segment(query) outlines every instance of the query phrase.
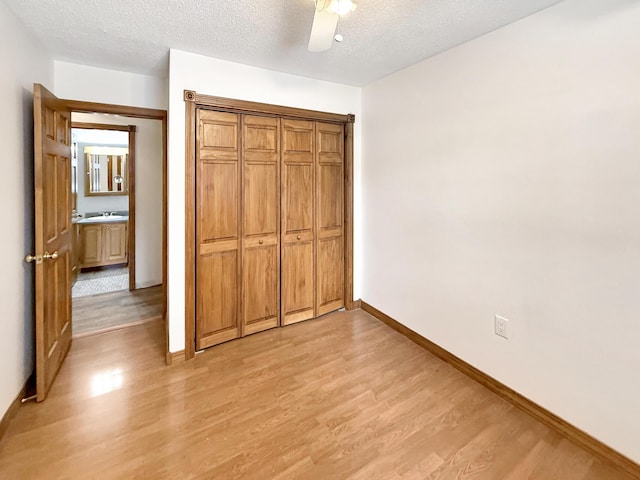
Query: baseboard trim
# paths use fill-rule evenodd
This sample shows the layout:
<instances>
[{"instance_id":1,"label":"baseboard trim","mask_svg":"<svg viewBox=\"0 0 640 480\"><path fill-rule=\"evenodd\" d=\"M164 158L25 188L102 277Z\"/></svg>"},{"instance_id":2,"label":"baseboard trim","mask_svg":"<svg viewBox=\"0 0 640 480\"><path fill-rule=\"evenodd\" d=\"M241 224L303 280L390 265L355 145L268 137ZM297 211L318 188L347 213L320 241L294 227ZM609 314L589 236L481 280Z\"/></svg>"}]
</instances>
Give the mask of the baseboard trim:
<instances>
[{"instance_id":1,"label":"baseboard trim","mask_svg":"<svg viewBox=\"0 0 640 480\"><path fill-rule=\"evenodd\" d=\"M635 478L640 479L640 465L544 408L537 404L461 359L362 300L361 309L368 313L453 367L520 409L605 461L615 466Z\"/></svg>"},{"instance_id":2,"label":"baseboard trim","mask_svg":"<svg viewBox=\"0 0 640 480\"><path fill-rule=\"evenodd\" d=\"M135 290L139 290L153 287L162 285L162 281L153 280L151 281L141 282L137 282L135 286Z\"/></svg>"},{"instance_id":3,"label":"baseboard trim","mask_svg":"<svg viewBox=\"0 0 640 480\"><path fill-rule=\"evenodd\" d=\"M184 349L176 352L166 352L166 364L167 366L171 366L185 361L185 353Z\"/></svg>"},{"instance_id":4,"label":"baseboard trim","mask_svg":"<svg viewBox=\"0 0 640 480\"><path fill-rule=\"evenodd\" d=\"M5 413L0 421L0 441L2 440L8 429L10 423L15 416L22 403L22 399L25 397L30 379L32 377L29 377L22 388Z\"/></svg>"}]
</instances>

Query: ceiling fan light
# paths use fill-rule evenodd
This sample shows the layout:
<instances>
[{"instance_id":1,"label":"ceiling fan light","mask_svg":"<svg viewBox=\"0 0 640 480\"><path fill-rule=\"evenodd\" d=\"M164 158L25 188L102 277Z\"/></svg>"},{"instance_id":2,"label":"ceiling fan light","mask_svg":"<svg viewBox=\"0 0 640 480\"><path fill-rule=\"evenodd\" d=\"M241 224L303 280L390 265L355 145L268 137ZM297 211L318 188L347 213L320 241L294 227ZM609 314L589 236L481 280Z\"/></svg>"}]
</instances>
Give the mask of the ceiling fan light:
<instances>
[{"instance_id":1,"label":"ceiling fan light","mask_svg":"<svg viewBox=\"0 0 640 480\"><path fill-rule=\"evenodd\" d=\"M329 6L329 10L341 16L355 10L357 6L352 0L332 0Z\"/></svg>"},{"instance_id":2,"label":"ceiling fan light","mask_svg":"<svg viewBox=\"0 0 640 480\"><path fill-rule=\"evenodd\" d=\"M328 11L333 1L334 0L314 0L315 6L317 11L319 12Z\"/></svg>"}]
</instances>

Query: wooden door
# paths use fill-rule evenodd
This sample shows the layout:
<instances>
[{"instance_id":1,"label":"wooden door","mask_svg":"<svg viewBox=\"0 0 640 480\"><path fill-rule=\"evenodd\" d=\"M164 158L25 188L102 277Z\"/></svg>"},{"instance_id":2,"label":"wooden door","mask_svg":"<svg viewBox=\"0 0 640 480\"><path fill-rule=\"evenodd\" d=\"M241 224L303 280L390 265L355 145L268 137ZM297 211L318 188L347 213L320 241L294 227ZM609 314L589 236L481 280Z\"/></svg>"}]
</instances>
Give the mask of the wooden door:
<instances>
[{"instance_id":1,"label":"wooden door","mask_svg":"<svg viewBox=\"0 0 640 480\"><path fill-rule=\"evenodd\" d=\"M103 264L106 265L123 263L127 262L127 223L109 223L107 224L103 224L103 228L102 232L103 236Z\"/></svg>"},{"instance_id":2,"label":"wooden door","mask_svg":"<svg viewBox=\"0 0 640 480\"><path fill-rule=\"evenodd\" d=\"M70 125L70 112L66 106L41 85L35 84L34 89L34 177L35 199L35 308L36 330L36 377L37 401L44 400L71 345L72 326L71 321L71 249L72 239L70 174L71 170Z\"/></svg>"},{"instance_id":3,"label":"wooden door","mask_svg":"<svg viewBox=\"0 0 640 480\"><path fill-rule=\"evenodd\" d=\"M102 227L99 223L94 225L80 225L80 238L82 255L81 256L81 267L87 267L99 265L102 260Z\"/></svg>"},{"instance_id":4,"label":"wooden door","mask_svg":"<svg viewBox=\"0 0 640 480\"><path fill-rule=\"evenodd\" d=\"M285 325L313 318L315 314L315 222L314 190L315 182L314 155L314 122L282 119L282 157L281 203L282 213L281 302L282 325Z\"/></svg>"},{"instance_id":5,"label":"wooden door","mask_svg":"<svg viewBox=\"0 0 640 480\"><path fill-rule=\"evenodd\" d=\"M316 312L318 316L344 307L344 145L344 125L316 122L316 202L317 206L316 221L316 247L317 257L316 270L317 278Z\"/></svg>"},{"instance_id":6,"label":"wooden door","mask_svg":"<svg viewBox=\"0 0 640 480\"><path fill-rule=\"evenodd\" d=\"M239 337L240 333L240 255L240 199L239 116L231 113L218 112L199 109L197 113L196 176L196 348L201 349Z\"/></svg>"},{"instance_id":7,"label":"wooden door","mask_svg":"<svg viewBox=\"0 0 640 480\"><path fill-rule=\"evenodd\" d=\"M280 241L280 182L279 173L280 151L280 119L271 117L242 116L242 173L243 179L242 232L242 299L243 336L249 334L279 326Z\"/></svg>"},{"instance_id":8,"label":"wooden door","mask_svg":"<svg viewBox=\"0 0 640 480\"><path fill-rule=\"evenodd\" d=\"M76 283L81 266L81 249L82 247L80 241L80 226L76 223L72 225L72 233L71 231L72 239L72 250L71 259L72 263L71 270L72 268L71 277L72 285Z\"/></svg>"}]
</instances>

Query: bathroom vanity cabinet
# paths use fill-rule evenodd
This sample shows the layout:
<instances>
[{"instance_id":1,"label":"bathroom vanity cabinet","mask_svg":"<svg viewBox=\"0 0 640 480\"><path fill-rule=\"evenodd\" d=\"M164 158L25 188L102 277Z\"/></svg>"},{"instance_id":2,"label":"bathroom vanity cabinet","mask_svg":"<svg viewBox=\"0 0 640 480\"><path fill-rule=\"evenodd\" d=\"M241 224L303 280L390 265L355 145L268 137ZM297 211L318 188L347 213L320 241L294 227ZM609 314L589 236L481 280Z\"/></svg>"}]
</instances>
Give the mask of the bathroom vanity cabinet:
<instances>
[{"instance_id":1,"label":"bathroom vanity cabinet","mask_svg":"<svg viewBox=\"0 0 640 480\"><path fill-rule=\"evenodd\" d=\"M128 260L127 229L127 221L117 222L80 224L80 268L104 266L118 264L126 264Z\"/></svg>"}]
</instances>

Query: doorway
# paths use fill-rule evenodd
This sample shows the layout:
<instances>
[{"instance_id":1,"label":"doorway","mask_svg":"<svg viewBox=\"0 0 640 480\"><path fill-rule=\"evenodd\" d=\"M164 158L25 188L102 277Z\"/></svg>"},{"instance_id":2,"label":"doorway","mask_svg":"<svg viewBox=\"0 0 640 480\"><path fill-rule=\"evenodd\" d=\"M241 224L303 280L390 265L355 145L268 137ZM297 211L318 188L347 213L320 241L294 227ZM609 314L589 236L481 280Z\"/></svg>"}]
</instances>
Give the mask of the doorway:
<instances>
[{"instance_id":1,"label":"doorway","mask_svg":"<svg viewBox=\"0 0 640 480\"><path fill-rule=\"evenodd\" d=\"M162 317L163 251L162 245L163 225L163 137L162 120L130 117L96 112L73 112L71 113L72 127L72 219L74 231L73 280L72 295L73 337L80 337L158 320Z\"/></svg>"},{"instance_id":2,"label":"doorway","mask_svg":"<svg viewBox=\"0 0 640 480\"><path fill-rule=\"evenodd\" d=\"M129 221L130 199L135 197L135 184L130 182L129 170L135 172L136 126L127 124L126 118L121 117L125 124L119 124L119 118L101 114L84 114L72 113L71 146L71 178L73 244L72 267L71 271L73 299L135 289L135 262L130 262L129 257L136 258L130 247L136 244L127 238L136 233L135 225ZM74 334L87 329L78 322L73 322ZM157 283L161 284L160 274L157 274ZM93 123L104 120L112 123ZM161 152L161 145L158 141L157 149Z\"/></svg>"},{"instance_id":3,"label":"doorway","mask_svg":"<svg viewBox=\"0 0 640 480\"><path fill-rule=\"evenodd\" d=\"M161 252L160 260L162 284L159 288L161 292L161 314L158 320L165 332L164 347L166 359L168 350L166 315L167 270L166 247L166 225L167 111L60 99L39 84L34 84L34 212L35 252L24 257L26 262L34 264L35 270L34 306L35 310L36 400L43 402L72 344L71 271L73 248L72 236L71 165L72 151L71 136L72 112L114 115L132 118L159 120L161 145L160 164L158 175L162 180L159 189L162 193L160 210ZM102 240L108 243L110 253L112 245L123 245L122 234L116 235L117 229L107 231L102 234ZM129 219L136 225L135 197L130 197ZM135 170L129 169L129 182L135 182ZM109 302L109 307L118 308L119 302ZM135 236L131 236L133 249L135 253ZM120 164L117 168L122 174L125 168ZM100 248L95 251L105 252ZM134 288L139 287L136 281ZM120 254L121 248L115 254Z\"/></svg>"},{"instance_id":4,"label":"doorway","mask_svg":"<svg viewBox=\"0 0 640 480\"><path fill-rule=\"evenodd\" d=\"M117 106L64 101L71 105L72 137L72 183L74 235L74 257L76 270L71 272L74 280L72 292L73 338L100 333L148 322L164 320L166 309L166 184L166 112Z\"/></svg>"}]
</instances>

